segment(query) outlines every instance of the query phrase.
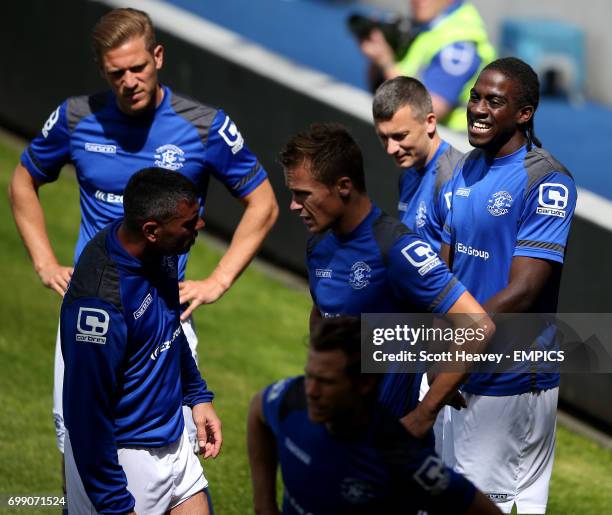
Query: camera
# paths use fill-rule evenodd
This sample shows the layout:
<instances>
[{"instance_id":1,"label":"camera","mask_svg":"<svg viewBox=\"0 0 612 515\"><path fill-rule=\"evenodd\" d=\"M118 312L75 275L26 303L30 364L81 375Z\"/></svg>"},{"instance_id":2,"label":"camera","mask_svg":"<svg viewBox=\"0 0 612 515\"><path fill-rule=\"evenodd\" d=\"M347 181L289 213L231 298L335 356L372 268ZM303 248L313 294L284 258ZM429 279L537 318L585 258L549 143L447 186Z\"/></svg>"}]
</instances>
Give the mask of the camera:
<instances>
[{"instance_id":1,"label":"camera","mask_svg":"<svg viewBox=\"0 0 612 515\"><path fill-rule=\"evenodd\" d=\"M395 54L398 58L404 55L406 51L416 36L413 23L409 18L396 16L390 16L383 20L371 18L358 13L353 13L347 20L347 24L350 31L359 41L368 38L373 29L380 29L389 45L394 50Z\"/></svg>"}]
</instances>

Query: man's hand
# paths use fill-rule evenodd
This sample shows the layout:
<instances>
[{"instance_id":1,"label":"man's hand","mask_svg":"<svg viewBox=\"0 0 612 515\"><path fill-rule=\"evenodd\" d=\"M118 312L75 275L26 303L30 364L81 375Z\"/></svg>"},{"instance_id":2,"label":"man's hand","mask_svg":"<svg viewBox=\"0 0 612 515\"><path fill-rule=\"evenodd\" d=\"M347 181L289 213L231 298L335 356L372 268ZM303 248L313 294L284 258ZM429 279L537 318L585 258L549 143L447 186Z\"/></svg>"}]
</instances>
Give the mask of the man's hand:
<instances>
[{"instance_id":1,"label":"man's hand","mask_svg":"<svg viewBox=\"0 0 612 515\"><path fill-rule=\"evenodd\" d=\"M371 31L368 37L360 41L359 45L362 52L368 59L385 71L393 69L395 65L395 58L394 53L391 47L387 42L381 30L376 28Z\"/></svg>"},{"instance_id":2,"label":"man's hand","mask_svg":"<svg viewBox=\"0 0 612 515\"><path fill-rule=\"evenodd\" d=\"M36 270L43 285L57 292L61 296L63 297L73 273L73 267L66 267L55 263L48 265L42 266Z\"/></svg>"},{"instance_id":3,"label":"man's hand","mask_svg":"<svg viewBox=\"0 0 612 515\"><path fill-rule=\"evenodd\" d=\"M192 415L197 431L198 442L200 449L200 454L202 454L204 459L211 457L216 458L220 451L222 442L221 422L214 409L211 403L201 403L192 407Z\"/></svg>"},{"instance_id":4,"label":"man's hand","mask_svg":"<svg viewBox=\"0 0 612 515\"><path fill-rule=\"evenodd\" d=\"M216 301L229 289L223 285L217 278L211 276L202 280L189 280L179 283L180 304L189 303L189 307L185 310L181 316L181 321L186 320L199 305L206 304L210 304Z\"/></svg>"},{"instance_id":5,"label":"man's hand","mask_svg":"<svg viewBox=\"0 0 612 515\"><path fill-rule=\"evenodd\" d=\"M411 435L417 438L423 438L433 426L435 422L437 414L435 411L429 410L421 403L417 407L399 420L402 424Z\"/></svg>"},{"instance_id":6,"label":"man's hand","mask_svg":"<svg viewBox=\"0 0 612 515\"><path fill-rule=\"evenodd\" d=\"M452 398L447 401L447 405L448 405L459 411L460 410L464 408L467 408L467 403L463 395L458 391L456 391Z\"/></svg>"}]
</instances>

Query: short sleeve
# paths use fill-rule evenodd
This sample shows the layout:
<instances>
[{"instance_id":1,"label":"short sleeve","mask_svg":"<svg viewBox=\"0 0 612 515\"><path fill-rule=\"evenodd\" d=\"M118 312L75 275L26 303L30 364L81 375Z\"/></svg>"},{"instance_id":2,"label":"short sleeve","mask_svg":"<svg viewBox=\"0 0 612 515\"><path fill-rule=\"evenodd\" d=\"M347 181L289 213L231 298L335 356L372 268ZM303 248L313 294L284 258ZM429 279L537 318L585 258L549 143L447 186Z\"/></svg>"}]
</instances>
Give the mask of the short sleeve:
<instances>
[{"instance_id":1,"label":"short sleeve","mask_svg":"<svg viewBox=\"0 0 612 515\"><path fill-rule=\"evenodd\" d=\"M206 147L206 159L214 176L225 185L232 195L241 198L247 195L257 188L267 177L266 171L247 147L242 136L235 123L222 110L218 110L212 124Z\"/></svg>"},{"instance_id":2,"label":"short sleeve","mask_svg":"<svg viewBox=\"0 0 612 515\"><path fill-rule=\"evenodd\" d=\"M21 163L35 180L42 183L55 181L58 177L62 167L70 161L70 133L68 128L66 112L68 102L64 102L52 113L44 124L42 130L24 151L21 157Z\"/></svg>"},{"instance_id":3,"label":"short sleeve","mask_svg":"<svg viewBox=\"0 0 612 515\"><path fill-rule=\"evenodd\" d=\"M388 270L391 278L390 282L397 296L422 310L437 313L446 313L465 291L465 287L452 275L445 264L429 244L413 235L405 235L396 242L389 253Z\"/></svg>"},{"instance_id":4,"label":"short sleeve","mask_svg":"<svg viewBox=\"0 0 612 515\"><path fill-rule=\"evenodd\" d=\"M275 435L278 435L280 422L280 418L279 416L281 404L286 393L291 384L297 379L295 378L286 378L272 384L265 388L263 393L262 404L264 419Z\"/></svg>"},{"instance_id":5,"label":"short sleeve","mask_svg":"<svg viewBox=\"0 0 612 515\"><path fill-rule=\"evenodd\" d=\"M424 84L430 92L444 98L450 105L457 105L459 97L466 84L476 73L481 63L481 59L477 52L476 45L468 40L454 43L443 48L432 60L427 68L422 72L421 77Z\"/></svg>"},{"instance_id":6,"label":"short sleeve","mask_svg":"<svg viewBox=\"0 0 612 515\"><path fill-rule=\"evenodd\" d=\"M519 220L519 227L514 255L563 262L571 222L576 205L577 195L576 189L573 179L569 176L556 171L547 175L531 187L526 196L521 216Z\"/></svg>"}]
</instances>

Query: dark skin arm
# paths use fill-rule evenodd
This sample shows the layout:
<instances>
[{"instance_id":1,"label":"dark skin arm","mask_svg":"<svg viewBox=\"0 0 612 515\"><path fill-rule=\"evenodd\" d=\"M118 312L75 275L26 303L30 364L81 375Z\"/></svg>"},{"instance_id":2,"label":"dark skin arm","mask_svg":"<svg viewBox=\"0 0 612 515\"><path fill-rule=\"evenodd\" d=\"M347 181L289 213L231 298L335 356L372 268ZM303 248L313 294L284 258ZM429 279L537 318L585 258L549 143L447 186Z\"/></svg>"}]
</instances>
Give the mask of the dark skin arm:
<instances>
[{"instance_id":1,"label":"dark skin arm","mask_svg":"<svg viewBox=\"0 0 612 515\"><path fill-rule=\"evenodd\" d=\"M309 320L309 325L310 333L312 334L317 324L323 319L317 306L313 304L310 315Z\"/></svg>"},{"instance_id":2,"label":"dark skin arm","mask_svg":"<svg viewBox=\"0 0 612 515\"><path fill-rule=\"evenodd\" d=\"M477 491L472 503L466 512L466 515L497 515L502 513L498 507L486 496L480 491Z\"/></svg>"},{"instance_id":3,"label":"dark skin arm","mask_svg":"<svg viewBox=\"0 0 612 515\"><path fill-rule=\"evenodd\" d=\"M265 422L263 415L263 409L262 405L263 399L262 392L258 392L252 399L248 416L247 440L248 452L253 488L253 497L254 511L256 515L280 515L276 499L276 476L278 461L275 436Z\"/></svg>"}]
</instances>

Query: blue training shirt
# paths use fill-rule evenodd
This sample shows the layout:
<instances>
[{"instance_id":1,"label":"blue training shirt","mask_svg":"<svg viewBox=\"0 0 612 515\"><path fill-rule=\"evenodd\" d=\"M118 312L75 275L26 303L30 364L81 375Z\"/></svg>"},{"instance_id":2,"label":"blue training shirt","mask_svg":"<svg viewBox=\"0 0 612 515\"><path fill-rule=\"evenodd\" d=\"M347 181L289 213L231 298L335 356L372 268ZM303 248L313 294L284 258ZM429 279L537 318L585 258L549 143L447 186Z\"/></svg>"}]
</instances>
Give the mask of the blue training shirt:
<instances>
[{"instance_id":1,"label":"blue training shirt","mask_svg":"<svg viewBox=\"0 0 612 515\"><path fill-rule=\"evenodd\" d=\"M442 191L443 187L452 177L453 171L463 154L445 141L442 141L433 157L421 171L411 167L402 171L399 181L399 191L398 216L404 224L430 244L435 251L439 252L441 245L441 236L445 219L450 207L450 193L442 199L438 198Z\"/></svg>"},{"instance_id":2,"label":"blue training shirt","mask_svg":"<svg viewBox=\"0 0 612 515\"><path fill-rule=\"evenodd\" d=\"M118 220L93 238L85 248L75 270L62 304L60 324L62 352L65 364L63 396L64 416L77 468L85 489L98 513L127 513L133 509L134 501L128 490L125 474L118 462L117 449L126 446L161 447L169 445L181 436L184 425L182 407L212 401L213 397L199 373L180 323L176 256L161 258L153 262L141 262L127 253L117 239Z\"/></svg>"},{"instance_id":3,"label":"blue training shirt","mask_svg":"<svg viewBox=\"0 0 612 515\"><path fill-rule=\"evenodd\" d=\"M432 449L425 441L411 437L400 423L376 404L371 405L371 418L367 426L357 428L347 437L331 434L323 423L313 423L308 419L303 376L280 381L266 388L263 395L263 411L265 420L276 438L278 457L284 484L282 515L295 515L307 513L322 515L412 514L423 508L440 513L456 514L465 512L474 500L475 488L468 480L446 467Z\"/></svg>"},{"instance_id":4,"label":"blue training shirt","mask_svg":"<svg viewBox=\"0 0 612 515\"><path fill-rule=\"evenodd\" d=\"M315 305L323 317L332 317L342 315L359 316L363 313L410 313L423 312L446 313L465 291L464 286L456 280L429 244L421 239L397 220L385 214L375 205L367 217L348 235L337 235L330 231L313 237L308 241L307 262L310 290ZM415 379L416 374L390 373L385 375L381 385L379 399L386 409L399 418L403 416L416 406L420 381Z\"/></svg>"},{"instance_id":5,"label":"blue training shirt","mask_svg":"<svg viewBox=\"0 0 612 515\"><path fill-rule=\"evenodd\" d=\"M569 172L545 150L535 147L529 151L524 146L512 154L490 161L482 150L474 150L467 155L459 166L458 172L446 188L453 192L452 208L445 223L443 241L451 246L453 272L478 301L482 304L508 285L510 269L513 257L522 256L563 263L568 236L577 196L574 180ZM484 395L512 395L555 387L559 384L559 375L555 373L542 373L528 369L521 369L524 373L492 374L472 374L469 381L462 389L468 392ZM556 313L560 279L560 266L558 266L530 311L544 313ZM540 344L553 344L550 334L540 339ZM512 349L512 341L506 341L505 348Z\"/></svg>"},{"instance_id":6,"label":"blue training shirt","mask_svg":"<svg viewBox=\"0 0 612 515\"><path fill-rule=\"evenodd\" d=\"M202 206L204 206L210 175L221 181L235 197L245 197L266 179L266 172L246 146L236 126L222 110L209 107L174 93L167 87L163 87L163 100L153 112L137 116L128 116L118 109L115 96L110 92L69 98L52 113L40 133L22 154L21 162L36 181L44 183L56 180L62 167L69 162L75 166L80 190L81 224L75 252L75 263L87 242L100 230L113 221L123 216L123 192L130 177L139 170L148 167L160 167L179 172L191 179L199 188ZM187 260L186 255L181 257L179 265L179 279L183 278Z\"/></svg>"}]
</instances>

